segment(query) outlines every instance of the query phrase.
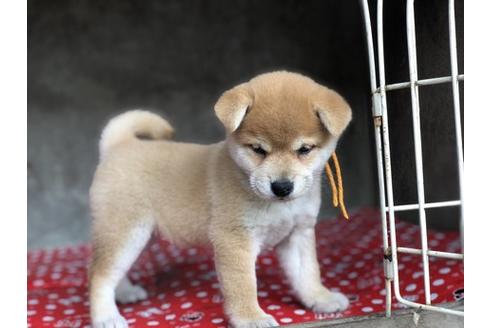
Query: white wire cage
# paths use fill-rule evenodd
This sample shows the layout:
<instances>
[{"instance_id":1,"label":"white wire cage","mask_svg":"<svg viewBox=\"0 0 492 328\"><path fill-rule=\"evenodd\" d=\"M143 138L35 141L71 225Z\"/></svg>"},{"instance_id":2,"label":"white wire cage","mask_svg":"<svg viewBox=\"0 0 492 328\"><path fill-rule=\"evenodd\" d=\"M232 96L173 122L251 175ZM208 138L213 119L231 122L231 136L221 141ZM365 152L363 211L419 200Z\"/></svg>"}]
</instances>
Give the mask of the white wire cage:
<instances>
[{"instance_id":1,"label":"white wire cage","mask_svg":"<svg viewBox=\"0 0 492 328\"><path fill-rule=\"evenodd\" d=\"M429 257L436 257L463 260L465 255L461 253L442 252L429 249L427 242L427 231L426 210L432 208L461 206L460 217L461 237L463 241L463 209L464 205L463 188L464 161L463 156L460 105L459 82L464 80L464 75L458 73L455 10L454 0L449 0L448 7L449 32L450 72L449 76L418 80L418 67L414 0L406 0L406 30L409 72L409 81L391 84L386 83L385 61L383 29L383 0L377 0L376 17L377 54L374 46L372 29L371 16L367 0L361 0L366 32L370 74L370 79L377 160L379 194L383 240L385 285L386 291L386 315L391 316L392 296L392 283L396 300L407 306L423 310L428 310L463 316L464 311L433 305L431 298L431 278L429 272ZM424 191L425 183L424 179L421 132L419 93L419 87L434 85L443 83L452 83L453 111L455 126L459 192L460 198L437 202L426 202ZM417 204L395 204L393 187L387 97L387 92L405 88L410 90L411 98L413 137L415 160L417 192ZM398 253L416 254L422 256L425 304L418 303L404 298L400 292L400 280L398 268ZM400 247L397 243L397 233L395 223L395 211L417 210L419 215L421 242L421 248Z\"/></svg>"}]
</instances>

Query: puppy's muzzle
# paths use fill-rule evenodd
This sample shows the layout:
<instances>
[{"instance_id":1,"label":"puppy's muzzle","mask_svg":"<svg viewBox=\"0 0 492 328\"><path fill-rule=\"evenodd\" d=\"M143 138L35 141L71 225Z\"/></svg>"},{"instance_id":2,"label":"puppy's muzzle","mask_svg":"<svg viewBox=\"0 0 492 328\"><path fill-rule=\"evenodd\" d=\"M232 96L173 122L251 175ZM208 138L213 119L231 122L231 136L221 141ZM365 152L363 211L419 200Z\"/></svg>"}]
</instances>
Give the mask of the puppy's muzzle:
<instances>
[{"instance_id":1,"label":"puppy's muzzle","mask_svg":"<svg viewBox=\"0 0 492 328\"><path fill-rule=\"evenodd\" d=\"M271 183L271 189L274 195L281 198L288 196L292 192L294 188L294 184L291 181L287 180L278 180Z\"/></svg>"}]
</instances>

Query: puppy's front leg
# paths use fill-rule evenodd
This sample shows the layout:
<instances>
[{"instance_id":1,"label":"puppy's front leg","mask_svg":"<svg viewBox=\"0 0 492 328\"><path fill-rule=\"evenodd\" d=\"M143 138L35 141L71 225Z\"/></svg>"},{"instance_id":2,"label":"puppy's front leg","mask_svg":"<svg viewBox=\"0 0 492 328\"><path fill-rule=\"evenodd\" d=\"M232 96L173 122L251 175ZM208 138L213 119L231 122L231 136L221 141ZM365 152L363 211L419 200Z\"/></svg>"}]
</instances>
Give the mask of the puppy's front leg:
<instances>
[{"instance_id":1,"label":"puppy's front leg","mask_svg":"<svg viewBox=\"0 0 492 328\"><path fill-rule=\"evenodd\" d=\"M222 232L215 234L212 239L214 247L215 257L215 265L224 298L224 303L225 311L229 318L232 326L236 328L257 328L277 326L278 324L272 316L266 314L260 307L257 298L257 290L255 268L255 262L259 251L251 239L246 232Z\"/></svg>"},{"instance_id":2,"label":"puppy's front leg","mask_svg":"<svg viewBox=\"0 0 492 328\"><path fill-rule=\"evenodd\" d=\"M300 300L306 307L311 308L316 312L326 313L345 310L349 306L349 301L343 294L331 291L323 286L320 277L320 272L319 265L317 260L315 244L315 233L313 227L297 227L287 239L277 246L277 251L280 262L293 288Z\"/></svg>"}]
</instances>

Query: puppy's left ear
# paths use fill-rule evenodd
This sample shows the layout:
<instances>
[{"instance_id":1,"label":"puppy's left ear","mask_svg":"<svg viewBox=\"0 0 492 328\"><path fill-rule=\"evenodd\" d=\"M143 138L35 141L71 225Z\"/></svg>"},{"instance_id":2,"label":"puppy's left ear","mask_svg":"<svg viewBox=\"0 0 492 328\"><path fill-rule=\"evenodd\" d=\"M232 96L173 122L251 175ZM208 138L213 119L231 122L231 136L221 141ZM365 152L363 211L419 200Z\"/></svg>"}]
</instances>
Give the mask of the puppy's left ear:
<instances>
[{"instance_id":1,"label":"puppy's left ear","mask_svg":"<svg viewBox=\"0 0 492 328\"><path fill-rule=\"evenodd\" d=\"M216 115L222 123L226 129L227 133L232 133L238 128L246 115L249 108L253 102L253 93L248 83L243 83L225 92L218 100L214 108Z\"/></svg>"},{"instance_id":2,"label":"puppy's left ear","mask_svg":"<svg viewBox=\"0 0 492 328\"><path fill-rule=\"evenodd\" d=\"M351 120L352 116L352 112L350 107L343 97L342 97L336 92L321 85L314 97L312 104L315 111L322 123L331 134L336 137L339 137L345 129Z\"/></svg>"}]
</instances>

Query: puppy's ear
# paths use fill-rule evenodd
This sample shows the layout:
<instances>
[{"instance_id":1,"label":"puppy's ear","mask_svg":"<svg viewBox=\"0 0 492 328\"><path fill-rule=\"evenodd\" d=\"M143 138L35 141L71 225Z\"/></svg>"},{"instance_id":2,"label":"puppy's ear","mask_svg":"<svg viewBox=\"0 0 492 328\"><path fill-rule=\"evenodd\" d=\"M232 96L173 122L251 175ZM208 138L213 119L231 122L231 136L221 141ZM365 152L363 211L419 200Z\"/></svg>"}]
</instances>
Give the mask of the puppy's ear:
<instances>
[{"instance_id":1,"label":"puppy's ear","mask_svg":"<svg viewBox=\"0 0 492 328\"><path fill-rule=\"evenodd\" d=\"M253 101L252 91L248 84L249 83L243 83L223 93L217 102L214 108L216 115L225 127L227 132L230 133L234 132L240 125Z\"/></svg>"},{"instance_id":2,"label":"puppy's ear","mask_svg":"<svg viewBox=\"0 0 492 328\"><path fill-rule=\"evenodd\" d=\"M352 112L350 107L346 101L336 92L323 86L320 86L315 95L312 103L315 111L322 123L331 134L336 137L339 137L345 129L351 120L352 116Z\"/></svg>"}]
</instances>

